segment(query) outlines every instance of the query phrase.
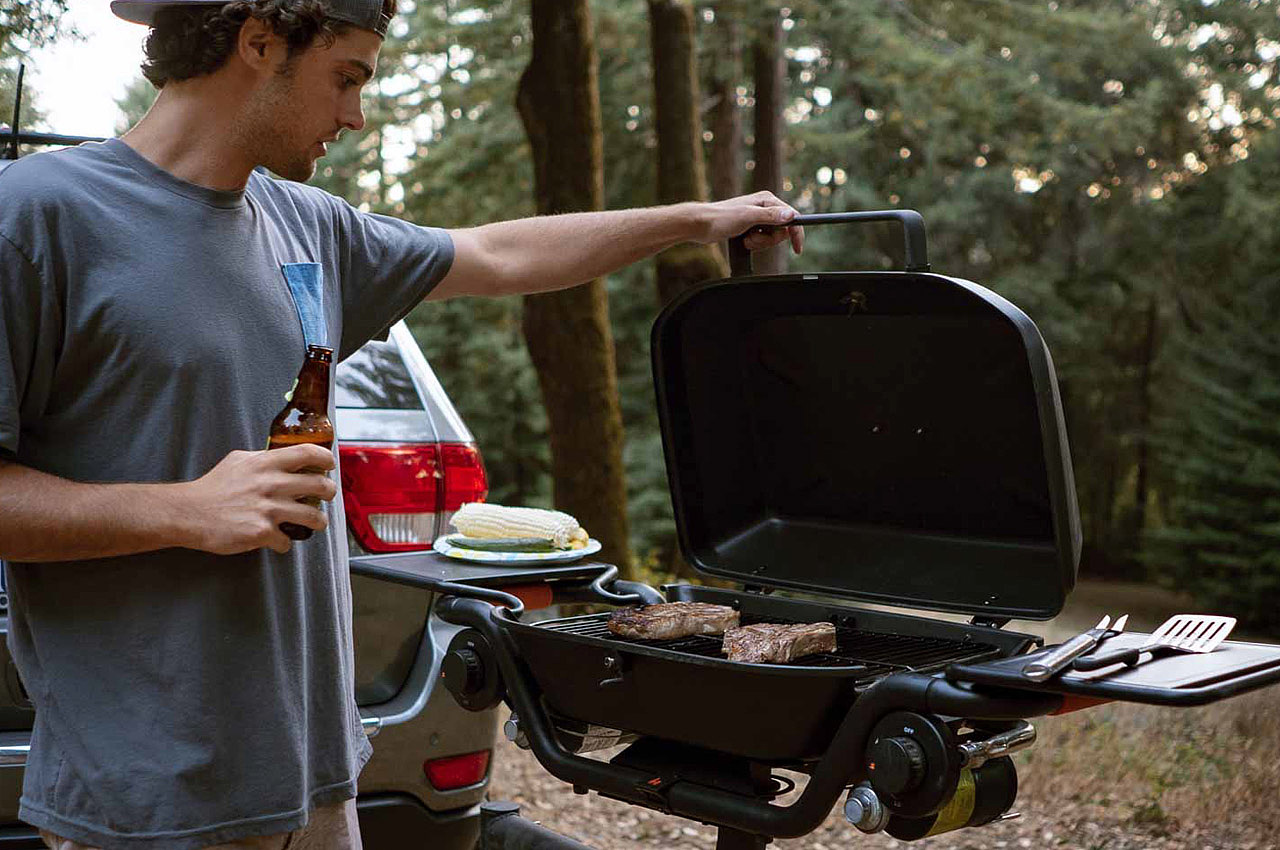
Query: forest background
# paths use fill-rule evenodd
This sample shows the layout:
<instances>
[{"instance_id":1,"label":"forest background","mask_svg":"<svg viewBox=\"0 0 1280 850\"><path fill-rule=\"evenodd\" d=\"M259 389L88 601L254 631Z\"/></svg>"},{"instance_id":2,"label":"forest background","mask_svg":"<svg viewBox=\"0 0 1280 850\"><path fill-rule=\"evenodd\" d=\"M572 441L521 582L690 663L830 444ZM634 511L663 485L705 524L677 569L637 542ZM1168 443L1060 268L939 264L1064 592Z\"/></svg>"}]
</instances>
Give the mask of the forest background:
<instances>
[{"instance_id":1,"label":"forest background","mask_svg":"<svg viewBox=\"0 0 1280 850\"><path fill-rule=\"evenodd\" d=\"M1017 303L1038 323L1054 355L1064 403L1085 537L1082 575L1156 581L1195 595L1202 608L1240 616L1252 632L1280 634L1280 232L1280 78L1280 16L1270 0L847 0L772 2L657 0L403 0L366 101L368 125L331 148L314 181L364 209L456 228L538 213L641 206L769 188L806 213L908 207L924 214L934 270L979 282ZM678 555L649 366L649 329L662 304L696 281L724 276L723 258L714 251L680 248L567 294L424 304L408 318L411 328L484 451L493 502L561 507L579 515L616 561L652 580L689 570ZM899 267L900 234L873 227L811 229L804 255L763 260L772 271ZM8 119L16 61L47 39L76 37L58 27L65 0L0 0L0 122ZM144 112L155 94L140 77L121 104L123 129ZM36 91L28 124L41 128Z\"/></svg>"}]
</instances>

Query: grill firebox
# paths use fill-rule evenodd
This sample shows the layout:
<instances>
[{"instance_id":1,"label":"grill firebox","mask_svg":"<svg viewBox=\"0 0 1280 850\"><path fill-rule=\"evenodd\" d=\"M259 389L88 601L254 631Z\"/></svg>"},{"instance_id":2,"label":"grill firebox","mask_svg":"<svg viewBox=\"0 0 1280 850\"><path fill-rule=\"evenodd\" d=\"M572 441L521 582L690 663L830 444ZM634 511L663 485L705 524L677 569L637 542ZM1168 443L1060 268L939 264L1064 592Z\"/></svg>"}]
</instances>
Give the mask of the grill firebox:
<instances>
[{"instance_id":1,"label":"grill firebox","mask_svg":"<svg viewBox=\"0 0 1280 850\"><path fill-rule=\"evenodd\" d=\"M654 641L620 638L606 629L611 611L533 623L504 618L504 632L522 657L548 710L558 716L772 764L812 761L822 757L852 706L866 691L899 673L937 673L956 663L985 661L1025 651L1034 637L965 623L923 619L888 611L845 607L791 597L688 585L664 587L666 600L727 605L739 611L743 624L831 622L837 628L837 652L806 657L787 665L730 661L721 654L722 637L713 635Z\"/></svg>"},{"instance_id":2,"label":"grill firebox","mask_svg":"<svg viewBox=\"0 0 1280 850\"><path fill-rule=\"evenodd\" d=\"M952 663L979 661L1001 655L996 646L975 641L883 633L863 630L841 623L836 619L837 651L809 656L787 665L793 667L845 668L860 682L868 683L895 672L934 672ZM611 641L628 646L645 646L706 658L725 659L721 651L721 637L712 635L700 635L668 640L639 640L617 636L607 629L610 612L544 622L542 628L575 635ZM743 625L765 622L778 623L794 623L799 621L775 616L763 617L744 614L740 619Z\"/></svg>"}]
</instances>

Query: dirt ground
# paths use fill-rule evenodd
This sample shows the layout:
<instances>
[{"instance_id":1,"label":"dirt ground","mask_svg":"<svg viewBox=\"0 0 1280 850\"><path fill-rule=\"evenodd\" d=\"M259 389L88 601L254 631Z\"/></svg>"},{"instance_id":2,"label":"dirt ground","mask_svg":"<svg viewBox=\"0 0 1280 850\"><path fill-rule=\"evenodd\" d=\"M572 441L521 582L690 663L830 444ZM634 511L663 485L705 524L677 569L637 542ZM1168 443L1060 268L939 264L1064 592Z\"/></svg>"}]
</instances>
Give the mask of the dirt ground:
<instances>
[{"instance_id":1,"label":"dirt ground","mask_svg":"<svg viewBox=\"0 0 1280 850\"><path fill-rule=\"evenodd\" d=\"M858 847L868 850L913 846L934 850L1002 850L1006 848L1066 848L1070 850L1280 850L1280 691L1280 686L1201 709L1182 710L1113 704L1072 715L1035 721L1041 738L1030 751L1017 757L1020 785L1018 818L909 843L883 835L865 836L844 821L839 805L820 829L803 838L777 841L770 848L817 850ZM533 756L500 739L495 758L490 798L520 803L524 816L600 850L655 848L710 850L716 846L714 828L599 797L574 795L569 787L541 769ZM1131 613L1131 629L1150 630L1170 614L1197 610L1189 600L1136 585L1079 586L1062 616L1048 623L1016 623L1009 626L1056 640L1093 624L1101 613Z\"/></svg>"},{"instance_id":2,"label":"dirt ground","mask_svg":"<svg viewBox=\"0 0 1280 850\"><path fill-rule=\"evenodd\" d=\"M845 822L838 806L820 829L803 838L773 842L770 849L840 850L857 847L872 850L918 846L927 850L1002 850L1006 848L1061 848L1065 850L1278 850L1277 836L1237 826L1195 828L1180 824L1147 824L1128 806L1103 806L1080 801L1020 798L1014 809L1022 816L976 829L964 829L916 842L901 842L884 835L864 835ZM713 850L716 840L714 828L593 795L575 796L568 786L547 774L530 754L508 745L501 747L490 792L493 799L511 800L522 805L522 815L599 850L625 850L629 848L669 848L673 850Z\"/></svg>"}]
</instances>

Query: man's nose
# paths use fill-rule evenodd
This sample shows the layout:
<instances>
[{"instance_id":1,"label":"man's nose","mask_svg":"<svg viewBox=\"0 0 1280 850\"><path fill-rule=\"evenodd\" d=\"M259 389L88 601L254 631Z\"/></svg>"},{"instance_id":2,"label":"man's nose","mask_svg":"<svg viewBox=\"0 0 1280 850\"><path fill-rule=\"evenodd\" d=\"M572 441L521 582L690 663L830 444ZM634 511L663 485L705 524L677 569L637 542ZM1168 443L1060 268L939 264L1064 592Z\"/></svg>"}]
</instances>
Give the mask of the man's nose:
<instances>
[{"instance_id":1,"label":"man's nose","mask_svg":"<svg viewBox=\"0 0 1280 850\"><path fill-rule=\"evenodd\" d=\"M357 102L353 109L349 109L343 117L341 123L343 127L356 131L361 130L365 125L365 118L361 104Z\"/></svg>"}]
</instances>

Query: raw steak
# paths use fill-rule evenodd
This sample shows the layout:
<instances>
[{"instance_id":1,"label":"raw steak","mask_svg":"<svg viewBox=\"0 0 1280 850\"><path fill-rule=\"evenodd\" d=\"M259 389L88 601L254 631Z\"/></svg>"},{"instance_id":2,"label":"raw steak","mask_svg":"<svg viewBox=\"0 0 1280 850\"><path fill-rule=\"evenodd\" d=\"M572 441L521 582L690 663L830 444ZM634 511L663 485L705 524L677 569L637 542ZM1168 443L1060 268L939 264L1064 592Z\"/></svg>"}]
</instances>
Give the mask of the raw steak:
<instances>
[{"instance_id":1,"label":"raw steak","mask_svg":"<svg viewBox=\"0 0 1280 850\"><path fill-rule=\"evenodd\" d=\"M649 640L665 640L701 634L721 634L728 628L738 626L739 612L730 607L705 603L684 602L648 605L643 607L620 610L612 614L607 626L612 633L629 638Z\"/></svg>"},{"instance_id":2,"label":"raw steak","mask_svg":"<svg viewBox=\"0 0 1280 850\"><path fill-rule=\"evenodd\" d=\"M814 654L835 651L837 644L834 624L826 622L807 624L755 624L730 629L725 632L723 650L730 660L758 663L787 663L801 657Z\"/></svg>"}]
</instances>

